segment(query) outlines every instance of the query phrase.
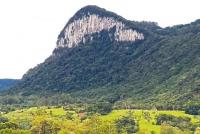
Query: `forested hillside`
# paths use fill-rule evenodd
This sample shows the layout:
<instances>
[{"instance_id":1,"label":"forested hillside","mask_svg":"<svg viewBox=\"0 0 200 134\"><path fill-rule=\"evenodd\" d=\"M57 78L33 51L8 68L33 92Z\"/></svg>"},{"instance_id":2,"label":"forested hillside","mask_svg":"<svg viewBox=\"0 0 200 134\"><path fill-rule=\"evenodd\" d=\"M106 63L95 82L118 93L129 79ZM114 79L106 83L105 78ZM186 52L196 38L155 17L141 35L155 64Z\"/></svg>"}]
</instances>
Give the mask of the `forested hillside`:
<instances>
[{"instance_id":1,"label":"forested hillside","mask_svg":"<svg viewBox=\"0 0 200 134\"><path fill-rule=\"evenodd\" d=\"M147 108L155 106L161 108L173 108L180 109L192 105L200 104L200 21L198 20L189 24L163 28L159 27L155 22L139 22L127 20L113 13L95 6L87 6L76 13L70 20L58 36L57 46L50 57L45 60L45 62L28 71L23 77L21 82L6 92L4 92L0 98L2 103L18 104L23 105L56 105L79 104L93 104L97 102L105 102L113 104L114 107ZM93 21L100 21L97 28L93 27ZM81 31L77 32L76 26L80 26ZM10 97L13 101L4 101ZM91 26L85 23L91 22ZM107 20L109 23L104 24ZM130 36L125 38L126 35Z\"/></svg>"},{"instance_id":2,"label":"forested hillside","mask_svg":"<svg viewBox=\"0 0 200 134\"><path fill-rule=\"evenodd\" d=\"M9 79L0 79L0 91L3 90L7 89L17 83L19 80Z\"/></svg>"}]
</instances>

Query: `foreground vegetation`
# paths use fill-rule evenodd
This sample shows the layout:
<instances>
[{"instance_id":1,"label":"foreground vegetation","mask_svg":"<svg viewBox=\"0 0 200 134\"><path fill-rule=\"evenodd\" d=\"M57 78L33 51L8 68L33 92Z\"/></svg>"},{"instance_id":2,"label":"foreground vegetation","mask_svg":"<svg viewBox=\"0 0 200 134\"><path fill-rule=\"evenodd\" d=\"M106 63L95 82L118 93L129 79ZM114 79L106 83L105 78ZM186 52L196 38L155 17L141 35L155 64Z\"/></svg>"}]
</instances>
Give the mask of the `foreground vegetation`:
<instances>
[{"instance_id":1,"label":"foreground vegetation","mask_svg":"<svg viewBox=\"0 0 200 134\"><path fill-rule=\"evenodd\" d=\"M74 110L63 107L32 107L32 108L16 110L11 112L5 113L1 113L0 120L0 134L130 134L134 133L141 134L194 134L192 133L199 134L200 132L200 116L196 115L191 115L187 114L183 111L157 111L156 109L150 110L114 110L109 113L105 113L99 114L95 112L87 112L79 110Z\"/></svg>"}]
</instances>

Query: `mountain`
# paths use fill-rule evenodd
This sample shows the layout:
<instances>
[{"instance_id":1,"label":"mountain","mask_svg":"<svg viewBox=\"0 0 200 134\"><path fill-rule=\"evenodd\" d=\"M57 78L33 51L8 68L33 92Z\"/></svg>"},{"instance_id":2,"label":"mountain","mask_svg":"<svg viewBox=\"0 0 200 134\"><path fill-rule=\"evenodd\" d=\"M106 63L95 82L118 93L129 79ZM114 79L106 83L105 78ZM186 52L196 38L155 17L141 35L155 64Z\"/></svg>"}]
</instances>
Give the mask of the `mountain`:
<instances>
[{"instance_id":1,"label":"mountain","mask_svg":"<svg viewBox=\"0 0 200 134\"><path fill-rule=\"evenodd\" d=\"M12 79L0 79L0 91L4 90L9 88L18 82L20 80Z\"/></svg>"},{"instance_id":2,"label":"mountain","mask_svg":"<svg viewBox=\"0 0 200 134\"><path fill-rule=\"evenodd\" d=\"M60 33L57 40L57 45L51 56L46 59L45 62L40 64L27 72L18 84L2 94L2 96L8 95L19 99L13 102L28 105L39 105L78 104L88 104L100 102L110 102L116 107L121 107L125 106L134 107L144 107L146 108L155 106L163 108L170 107L179 108L200 103L200 36L200 19L189 24L163 28L159 27L156 22L140 22L127 20L119 15L96 6L86 6L79 10L68 22Z\"/></svg>"}]
</instances>

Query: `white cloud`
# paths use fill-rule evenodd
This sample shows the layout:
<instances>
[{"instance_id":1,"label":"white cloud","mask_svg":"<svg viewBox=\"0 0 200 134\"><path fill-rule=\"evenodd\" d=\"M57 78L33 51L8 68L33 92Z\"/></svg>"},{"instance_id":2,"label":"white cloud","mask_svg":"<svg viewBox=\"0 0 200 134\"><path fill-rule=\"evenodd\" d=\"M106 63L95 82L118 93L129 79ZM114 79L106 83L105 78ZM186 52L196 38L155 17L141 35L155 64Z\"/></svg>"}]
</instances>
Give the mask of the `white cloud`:
<instances>
[{"instance_id":1,"label":"white cloud","mask_svg":"<svg viewBox=\"0 0 200 134\"><path fill-rule=\"evenodd\" d=\"M0 78L20 78L27 70L44 61L52 52L56 44L55 44L57 37L59 33L67 22L70 17L78 10L82 7L86 5L97 5L101 7L105 8L118 14L128 19L133 20L140 21L144 20L149 21L155 21L159 23L163 27L167 26L171 26L176 24L187 23L199 18L200 8L199 9L200 2L197 0L149 0L84 0L73 0L75 1L67 0L2 0L0 3Z\"/></svg>"}]
</instances>

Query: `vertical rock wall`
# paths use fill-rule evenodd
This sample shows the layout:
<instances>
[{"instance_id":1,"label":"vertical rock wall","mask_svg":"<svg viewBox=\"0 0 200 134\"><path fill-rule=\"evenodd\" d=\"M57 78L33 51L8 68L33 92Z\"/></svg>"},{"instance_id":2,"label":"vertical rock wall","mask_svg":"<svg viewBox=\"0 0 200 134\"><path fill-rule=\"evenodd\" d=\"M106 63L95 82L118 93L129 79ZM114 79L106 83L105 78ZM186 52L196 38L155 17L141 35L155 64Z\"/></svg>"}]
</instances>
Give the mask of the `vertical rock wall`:
<instances>
[{"instance_id":1,"label":"vertical rock wall","mask_svg":"<svg viewBox=\"0 0 200 134\"><path fill-rule=\"evenodd\" d=\"M60 37L58 40L57 45L57 47L68 47L70 48L78 45L80 42L85 40L84 37L85 35L89 35L97 32L101 32L103 30L108 30L114 27L115 25L116 29L114 37L115 35L115 40L118 41L129 41L142 40L144 39L144 35L143 34L136 31L137 30L129 29L125 28L125 26L122 22L118 21L111 17L99 17L99 16L95 14L92 14L88 16L83 16L83 17L69 24L68 25L64 30L64 37Z\"/></svg>"}]
</instances>

